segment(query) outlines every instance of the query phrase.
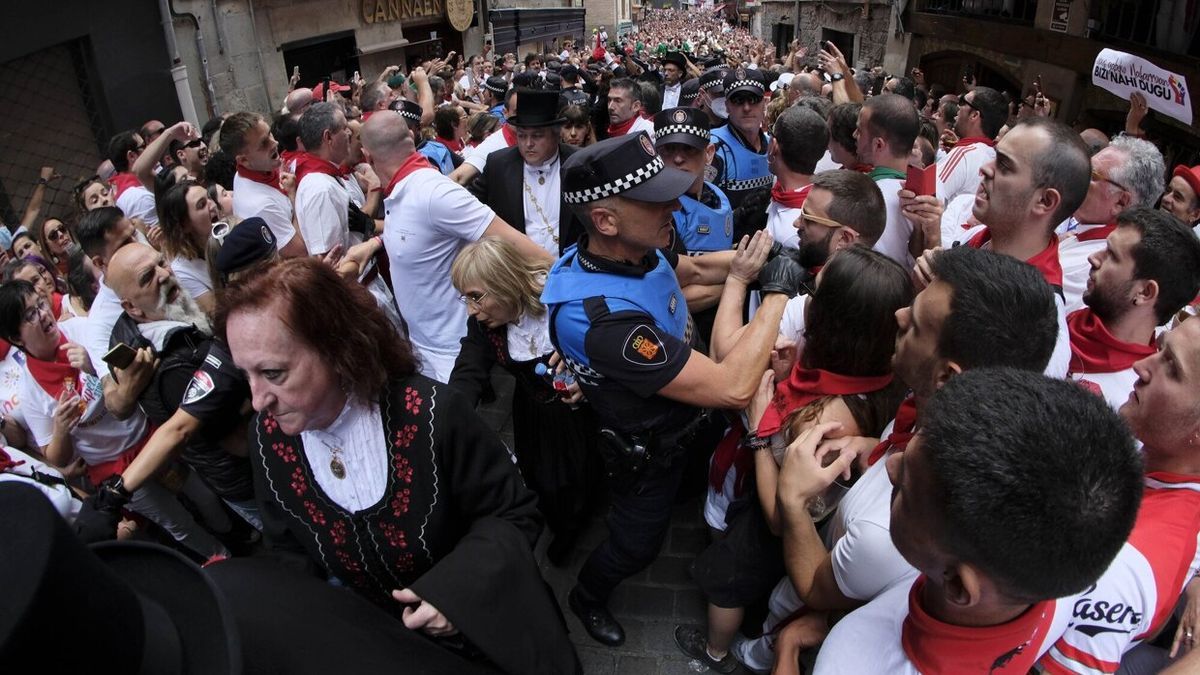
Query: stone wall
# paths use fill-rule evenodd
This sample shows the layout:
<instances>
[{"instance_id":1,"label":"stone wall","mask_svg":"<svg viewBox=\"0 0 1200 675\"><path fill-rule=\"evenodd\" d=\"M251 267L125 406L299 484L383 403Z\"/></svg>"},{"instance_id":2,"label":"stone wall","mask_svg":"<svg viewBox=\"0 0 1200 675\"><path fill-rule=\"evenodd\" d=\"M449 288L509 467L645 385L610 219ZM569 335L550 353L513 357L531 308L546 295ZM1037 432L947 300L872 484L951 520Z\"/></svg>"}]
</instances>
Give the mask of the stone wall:
<instances>
[{"instance_id":1,"label":"stone wall","mask_svg":"<svg viewBox=\"0 0 1200 675\"><path fill-rule=\"evenodd\" d=\"M583 0L583 6L585 10L585 37L589 45L594 43L594 38L591 31L601 25L605 26L609 37L609 46L614 46L617 36L620 19L618 13L617 0Z\"/></svg>"},{"instance_id":2,"label":"stone wall","mask_svg":"<svg viewBox=\"0 0 1200 675\"><path fill-rule=\"evenodd\" d=\"M783 0L779 1L765 0L755 13L752 19L751 30L752 34L765 41L772 41L774 37L774 29L776 25L781 23L795 26L797 17L797 3L793 0Z\"/></svg>"},{"instance_id":3,"label":"stone wall","mask_svg":"<svg viewBox=\"0 0 1200 675\"><path fill-rule=\"evenodd\" d=\"M877 65L883 62L887 46L892 9L886 0L872 0L869 6L869 17L864 17L864 2L831 2L820 0L801 0L797 36L803 44L809 46L810 52L815 49L822 36L822 29L831 29L855 35L855 54L845 54L851 65L856 67Z\"/></svg>"}]
</instances>

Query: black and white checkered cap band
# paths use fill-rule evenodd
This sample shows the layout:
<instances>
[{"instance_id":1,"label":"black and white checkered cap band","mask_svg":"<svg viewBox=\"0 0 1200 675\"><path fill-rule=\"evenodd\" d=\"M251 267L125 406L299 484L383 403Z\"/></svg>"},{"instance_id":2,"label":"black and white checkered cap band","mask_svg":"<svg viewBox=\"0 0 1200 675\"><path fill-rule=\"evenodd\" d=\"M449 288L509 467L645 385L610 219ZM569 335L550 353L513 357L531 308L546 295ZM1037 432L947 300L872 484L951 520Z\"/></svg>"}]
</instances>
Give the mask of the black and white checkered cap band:
<instances>
[{"instance_id":1,"label":"black and white checkered cap band","mask_svg":"<svg viewBox=\"0 0 1200 675\"><path fill-rule=\"evenodd\" d=\"M686 134L695 136L703 139L707 142L710 138L710 132L697 126L682 124L672 124L656 130L654 136L656 140L668 135L675 134Z\"/></svg>"},{"instance_id":2,"label":"black and white checkered cap band","mask_svg":"<svg viewBox=\"0 0 1200 675\"><path fill-rule=\"evenodd\" d=\"M723 86L723 82L719 77L710 81L699 85L699 89L707 90L714 88L719 88Z\"/></svg>"},{"instance_id":3,"label":"black and white checkered cap band","mask_svg":"<svg viewBox=\"0 0 1200 675\"><path fill-rule=\"evenodd\" d=\"M774 175L767 175L767 176L744 180L731 180L723 182L719 186L727 192L734 191L732 192L742 191L772 186L775 181Z\"/></svg>"},{"instance_id":4,"label":"black and white checkered cap band","mask_svg":"<svg viewBox=\"0 0 1200 675\"><path fill-rule=\"evenodd\" d=\"M656 155L651 161L629 174L600 186L577 191L564 192L563 199L567 204L581 204L599 200L622 193L648 180L659 173L664 167L664 160Z\"/></svg>"},{"instance_id":5,"label":"black and white checkered cap band","mask_svg":"<svg viewBox=\"0 0 1200 675\"><path fill-rule=\"evenodd\" d=\"M501 95L505 94L508 87L502 88L493 87L485 82L483 87L496 94Z\"/></svg>"},{"instance_id":6,"label":"black and white checkered cap band","mask_svg":"<svg viewBox=\"0 0 1200 675\"><path fill-rule=\"evenodd\" d=\"M730 87L726 87L727 91L732 91L735 89L742 87L752 87L765 92L765 88L762 82L752 79L735 80Z\"/></svg>"},{"instance_id":7,"label":"black and white checkered cap band","mask_svg":"<svg viewBox=\"0 0 1200 675\"><path fill-rule=\"evenodd\" d=\"M407 120L419 124L421 121L421 115L418 113L409 111L404 108L396 109L396 112Z\"/></svg>"}]
</instances>

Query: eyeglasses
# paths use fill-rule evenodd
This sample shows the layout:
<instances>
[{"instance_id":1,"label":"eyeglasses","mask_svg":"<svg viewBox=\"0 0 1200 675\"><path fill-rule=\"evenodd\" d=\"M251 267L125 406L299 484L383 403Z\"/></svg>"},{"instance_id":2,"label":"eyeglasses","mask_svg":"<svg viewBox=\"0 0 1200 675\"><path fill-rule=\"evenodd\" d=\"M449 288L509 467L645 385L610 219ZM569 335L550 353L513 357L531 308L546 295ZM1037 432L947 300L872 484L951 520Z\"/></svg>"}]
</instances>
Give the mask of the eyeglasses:
<instances>
[{"instance_id":1,"label":"eyeglasses","mask_svg":"<svg viewBox=\"0 0 1200 675\"><path fill-rule=\"evenodd\" d=\"M958 96L958 104L961 106L968 106L976 110L980 110L978 106L971 101L966 98L966 94Z\"/></svg>"},{"instance_id":2,"label":"eyeglasses","mask_svg":"<svg viewBox=\"0 0 1200 675\"><path fill-rule=\"evenodd\" d=\"M204 145L203 139L198 138L188 142L183 146L186 148L195 148Z\"/></svg>"},{"instance_id":3,"label":"eyeglasses","mask_svg":"<svg viewBox=\"0 0 1200 675\"><path fill-rule=\"evenodd\" d=\"M212 224L211 231L211 236L218 241L218 243L223 245L224 240L232 229L229 223L224 221L217 221Z\"/></svg>"},{"instance_id":4,"label":"eyeglasses","mask_svg":"<svg viewBox=\"0 0 1200 675\"><path fill-rule=\"evenodd\" d=\"M1131 191L1129 188L1111 179L1110 177L1106 176L1093 168L1091 171L1091 179L1095 181L1106 182L1124 191Z\"/></svg>"},{"instance_id":5,"label":"eyeglasses","mask_svg":"<svg viewBox=\"0 0 1200 675\"><path fill-rule=\"evenodd\" d=\"M98 174L95 174L78 182L73 188L73 193L76 197L80 196L85 189L94 182L104 182Z\"/></svg>"},{"instance_id":6,"label":"eyeglasses","mask_svg":"<svg viewBox=\"0 0 1200 675\"><path fill-rule=\"evenodd\" d=\"M39 318L42 313L50 314L50 307L47 301L43 298L39 298L35 306L25 309L22 315L23 320L29 324L36 324Z\"/></svg>"},{"instance_id":7,"label":"eyeglasses","mask_svg":"<svg viewBox=\"0 0 1200 675\"><path fill-rule=\"evenodd\" d=\"M470 304L476 307L481 307L483 301L490 293L490 291L479 294L466 294L458 296L458 300L465 305Z\"/></svg>"},{"instance_id":8,"label":"eyeglasses","mask_svg":"<svg viewBox=\"0 0 1200 675\"><path fill-rule=\"evenodd\" d=\"M67 228L64 224L64 226L48 230L45 235L47 240L56 240L63 237L69 238L69 233Z\"/></svg>"},{"instance_id":9,"label":"eyeglasses","mask_svg":"<svg viewBox=\"0 0 1200 675\"><path fill-rule=\"evenodd\" d=\"M802 206L799 218L803 220L833 228L839 228L846 227L852 231L854 230L834 220L827 218L813 215L807 211Z\"/></svg>"}]
</instances>

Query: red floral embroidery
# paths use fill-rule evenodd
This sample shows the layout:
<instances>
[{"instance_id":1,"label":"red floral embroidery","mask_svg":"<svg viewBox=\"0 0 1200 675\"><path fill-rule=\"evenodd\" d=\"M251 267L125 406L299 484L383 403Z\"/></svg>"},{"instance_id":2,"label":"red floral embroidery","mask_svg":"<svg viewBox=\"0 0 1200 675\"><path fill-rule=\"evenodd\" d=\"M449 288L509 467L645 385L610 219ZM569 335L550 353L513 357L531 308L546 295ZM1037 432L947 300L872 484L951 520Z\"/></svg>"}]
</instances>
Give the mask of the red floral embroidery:
<instances>
[{"instance_id":1,"label":"red floral embroidery","mask_svg":"<svg viewBox=\"0 0 1200 675\"><path fill-rule=\"evenodd\" d=\"M394 460L395 475L397 479L406 483L411 484L414 470L409 459L400 455L395 455Z\"/></svg>"},{"instance_id":2,"label":"red floral embroidery","mask_svg":"<svg viewBox=\"0 0 1200 675\"><path fill-rule=\"evenodd\" d=\"M414 439L418 428L416 424L407 424L401 429L396 431L396 437L394 443L395 447L405 448L409 447Z\"/></svg>"},{"instance_id":3,"label":"red floral embroidery","mask_svg":"<svg viewBox=\"0 0 1200 675\"><path fill-rule=\"evenodd\" d=\"M278 427L278 423L276 419L270 415L266 415L263 421L263 425L266 430L269 434L273 434Z\"/></svg>"},{"instance_id":4,"label":"red floral embroidery","mask_svg":"<svg viewBox=\"0 0 1200 675\"><path fill-rule=\"evenodd\" d=\"M499 332L489 331L487 335L489 339L492 343L498 360L502 363L507 362L507 356L505 348L504 339L500 337Z\"/></svg>"},{"instance_id":5,"label":"red floral embroidery","mask_svg":"<svg viewBox=\"0 0 1200 675\"><path fill-rule=\"evenodd\" d=\"M326 526L326 519L325 515L312 500L305 500L304 505L310 519L315 523L322 526Z\"/></svg>"},{"instance_id":6,"label":"red floral embroidery","mask_svg":"<svg viewBox=\"0 0 1200 675\"><path fill-rule=\"evenodd\" d=\"M390 547L403 549L407 547L406 534L401 528L389 523L385 523L380 526Z\"/></svg>"},{"instance_id":7,"label":"red floral embroidery","mask_svg":"<svg viewBox=\"0 0 1200 675\"><path fill-rule=\"evenodd\" d=\"M291 480L291 486L297 495L303 496L307 492L308 488L307 481L302 467L297 466L292 473Z\"/></svg>"},{"instance_id":8,"label":"red floral embroidery","mask_svg":"<svg viewBox=\"0 0 1200 675\"><path fill-rule=\"evenodd\" d=\"M416 390L410 387L406 387L405 394L405 406L407 411L411 414L415 415L420 413L420 407L423 403L423 399L421 398Z\"/></svg>"},{"instance_id":9,"label":"red floral embroidery","mask_svg":"<svg viewBox=\"0 0 1200 675\"><path fill-rule=\"evenodd\" d=\"M338 546L343 546L346 542L347 536L347 528L344 520L340 520L335 521L330 529L333 543Z\"/></svg>"},{"instance_id":10,"label":"red floral embroidery","mask_svg":"<svg viewBox=\"0 0 1200 675\"><path fill-rule=\"evenodd\" d=\"M413 555L410 553L404 553L397 556L396 569L401 572L407 572L413 570Z\"/></svg>"},{"instance_id":11,"label":"red floral embroidery","mask_svg":"<svg viewBox=\"0 0 1200 675\"><path fill-rule=\"evenodd\" d=\"M361 561L357 560L344 551L338 549L336 556L344 569L354 572L362 572L362 565Z\"/></svg>"},{"instance_id":12,"label":"red floral embroidery","mask_svg":"<svg viewBox=\"0 0 1200 675\"><path fill-rule=\"evenodd\" d=\"M404 515L408 512L410 501L410 489L405 488L394 495L390 502L392 509L393 515L398 517Z\"/></svg>"},{"instance_id":13,"label":"red floral embroidery","mask_svg":"<svg viewBox=\"0 0 1200 675\"><path fill-rule=\"evenodd\" d=\"M289 463L293 463L297 461L297 455L294 449L291 445L287 445L281 442L272 443L272 448L282 460Z\"/></svg>"}]
</instances>

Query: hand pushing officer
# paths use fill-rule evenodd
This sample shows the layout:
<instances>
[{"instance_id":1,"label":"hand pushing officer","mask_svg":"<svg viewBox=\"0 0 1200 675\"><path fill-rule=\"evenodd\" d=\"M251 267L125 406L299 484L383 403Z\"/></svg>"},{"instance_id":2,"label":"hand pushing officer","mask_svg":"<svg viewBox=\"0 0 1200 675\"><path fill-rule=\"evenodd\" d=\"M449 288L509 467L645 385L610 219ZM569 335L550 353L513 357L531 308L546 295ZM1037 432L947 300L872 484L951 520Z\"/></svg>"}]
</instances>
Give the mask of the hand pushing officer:
<instances>
[{"instance_id":1,"label":"hand pushing officer","mask_svg":"<svg viewBox=\"0 0 1200 675\"><path fill-rule=\"evenodd\" d=\"M761 267L771 245L770 236L762 232L740 243L737 252L714 253L694 259L661 250L668 245L680 196L694 184L695 176L666 165L645 133L606 140L574 154L564 165L563 198L577 213L586 228L577 245L569 248L551 270L542 298L551 311L551 338L596 411L602 426L602 450L613 498L608 520L609 537L590 554L567 601L591 637L608 646L622 645L625 632L605 606L616 584L647 566L656 557L669 524L672 504L683 472L685 452L706 409L740 409L748 403L765 369L787 299L795 293L803 272L791 258L778 257L762 270L763 304L730 353L720 364L691 349L692 331L681 285L722 283L735 256L758 264L734 266L734 271Z\"/></svg>"}]
</instances>

